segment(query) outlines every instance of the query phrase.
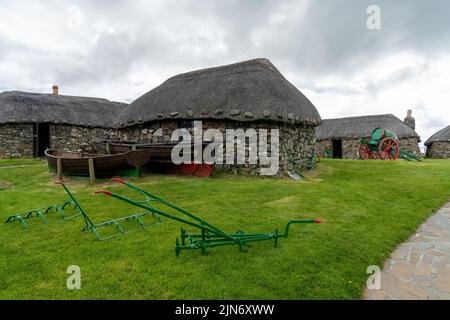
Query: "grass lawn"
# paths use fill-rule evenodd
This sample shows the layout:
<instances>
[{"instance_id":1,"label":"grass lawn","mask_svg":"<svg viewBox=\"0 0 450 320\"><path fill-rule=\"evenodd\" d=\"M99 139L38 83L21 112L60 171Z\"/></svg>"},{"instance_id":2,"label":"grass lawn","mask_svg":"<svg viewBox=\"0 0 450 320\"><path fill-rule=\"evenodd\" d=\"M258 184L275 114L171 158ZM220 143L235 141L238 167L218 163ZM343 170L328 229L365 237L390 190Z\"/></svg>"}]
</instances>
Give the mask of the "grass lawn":
<instances>
[{"instance_id":1,"label":"grass lawn","mask_svg":"<svg viewBox=\"0 0 450 320\"><path fill-rule=\"evenodd\" d=\"M198 251L185 251L177 258L174 252L175 239L179 236L180 224L166 219L162 224L109 241L95 241L94 235L81 233L82 221L52 222L47 227L37 220L30 223L30 230L25 232L19 224L0 224L0 299L357 299L361 298L367 275L367 265L381 265L398 244L406 240L422 222L450 198L450 161L427 160L421 163L400 161L394 162L325 160L305 183L282 179L220 175L205 179L171 176L150 176L137 180L136 184L170 201L196 213L210 222L230 232L241 230L248 232L273 232L275 228L282 229L288 220L302 218L321 218L327 223L319 225L293 225L289 239L281 239L276 250L269 241L252 244L245 253L240 253L237 247L223 247L208 250L208 254L202 257ZM0 218L3 222L6 217L14 213L59 202L66 198L60 187L53 184L45 163L37 160L0 160ZM97 189L123 190L104 180L91 187L84 179L69 179L67 183L95 223L137 212L134 208L107 197L92 194ZM67 269L69 265L81 266L82 289L73 291L66 289Z\"/></svg>"}]
</instances>

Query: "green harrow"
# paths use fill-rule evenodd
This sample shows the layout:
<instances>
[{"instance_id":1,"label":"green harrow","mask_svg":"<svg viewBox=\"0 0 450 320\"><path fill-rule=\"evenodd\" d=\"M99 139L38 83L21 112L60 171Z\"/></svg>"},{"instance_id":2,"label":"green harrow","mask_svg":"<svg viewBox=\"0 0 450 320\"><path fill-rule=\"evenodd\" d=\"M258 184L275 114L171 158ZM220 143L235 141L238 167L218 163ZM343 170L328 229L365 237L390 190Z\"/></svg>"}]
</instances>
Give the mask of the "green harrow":
<instances>
[{"instance_id":1,"label":"green harrow","mask_svg":"<svg viewBox=\"0 0 450 320\"><path fill-rule=\"evenodd\" d=\"M25 230L29 228L27 221L32 218L39 218L44 224L48 225L48 220L46 216L53 212L59 214L63 221L68 221L78 217L82 216L77 207L76 203L69 199L64 202L60 205L52 205L48 207L44 208L35 209L22 213L16 214L12 216L8 217L5 223L12 223L18 221L22 225ZM65 210L69 207L73 207L77 212L75 215L67 216Z\"/></svg>"},{"instance_id":2,"label":"green harrow","mask_svg":"<svg viewBox=\"0 0 450 320\"><path fill-rule=\"evenodd\" d=\"M136 192L144 198L142 201L134 200L111 191L103 190L96 191L96 194L103 194L144 210L144 212L97 224L94 223L63 182L55 182L63 187L69 198L62 206L51 206L44 211L38 210L32 210L26 215L15 215L8 218L6 223L11 223L19 220L26 230L28 227L24 219L35 217L42 219L46 224L45 215L54 210L58 211L63 217L63 221L71 220L77 217L83 217L85 224L82 231L87 232L91 232L95 235L97 240L108 240L123 235L132 231L127 231L122 224L127 221L132 221L136 222L139 228L143 229L149 226L142 221L145 216L150 215L158 221L162 222L161 217L176 221L182 224L196 229L197 233L187 233L185 229L181 228L181 237L176 239L175 252L178 257L182 250L191 250L200 249L202 254L205 254L207 248L211 248L223 246L238 246L241 251L243 251L244 246L251 242L268 241L272 241L274 246L277 247L279 238L288 238L291 225L298 224L321 223L320 219L314 219L292 220L287 223L282 233L280 233L277 228L273 233L263 233L249 234L239 231L233 234L227 233L195 215L132 184L121 179L116 178L111 180L117 182ZM98 229L111 226L116 230L116 234L111 236L102 236ZM74 206L78 213L68 218L64 214L64 208L70 205ZM165 208L164 210L156 207L157 204Z\"/></svg>"}]
</instances>

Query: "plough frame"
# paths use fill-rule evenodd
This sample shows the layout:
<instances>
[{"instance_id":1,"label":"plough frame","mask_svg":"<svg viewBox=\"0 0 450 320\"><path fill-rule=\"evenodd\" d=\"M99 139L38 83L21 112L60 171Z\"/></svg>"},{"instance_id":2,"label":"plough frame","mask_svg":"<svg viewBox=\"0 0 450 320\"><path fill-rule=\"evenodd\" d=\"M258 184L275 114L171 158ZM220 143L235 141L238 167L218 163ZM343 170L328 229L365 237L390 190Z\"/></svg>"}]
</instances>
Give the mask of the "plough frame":
<instances>
[{"instance_id":1,"label":"plough frame","mask_svg":"<svg viewBox=\"0 0 450 320\"><path fill-rule=\"evenodd\" d=\"M144 195L150 201L139 201L133 200L111 191L104 190L100 190L95 193L100 194L105 194L121 201L148 211L159 216L167 218L198 229L199 234L187 234L185 229L181 227L181 234L180 238L176 238L175 252L178 257L182 250L200 249L202 254L205 254L206 248L210 248L229 245L237 245L242 252L244 246L251 242L255 242L268 240L272 240L275 248L277 246L279 238L288 238L291 224L322 223L319 219L314 219L292 220L287 223L284 229L284 233L279 233L278 229L271 233L249 234L239 231L234 234L229 234L211 224L195 215L132 184L121 179L113 179L113 181L120 183ZM178 213L194 221L191 221L186 219L160 210L151 205L151 202L157 202L173 209Z\"/></svg>"}]
</instances>

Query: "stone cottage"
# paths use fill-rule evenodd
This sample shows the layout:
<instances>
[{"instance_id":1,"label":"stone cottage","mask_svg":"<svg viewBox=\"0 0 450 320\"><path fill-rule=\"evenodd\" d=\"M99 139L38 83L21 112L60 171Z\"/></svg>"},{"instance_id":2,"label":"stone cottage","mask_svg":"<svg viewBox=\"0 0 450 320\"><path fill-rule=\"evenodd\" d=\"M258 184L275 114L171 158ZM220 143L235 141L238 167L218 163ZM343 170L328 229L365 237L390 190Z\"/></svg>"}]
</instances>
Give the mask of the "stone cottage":
<instances>
[{"instance_id":1,"label":"stone cottage","mask_svg":"<svg viewBox=\"0 0 450 320\"><path fill-rule=\"evenodd\" d=\"M203 131L211 128L218 129L225 135L227 129L252 128L279 129L280 141L280 169L287 169L289 165L285 149L294 157L301 159L311 158L315 152L315 143L314 128L321 123L321 118L313 104L293 85L285 78L268 59L255 59L234 64L194 71L172 77L157 87L136 100L125 109L118 119L118 124L121 138L127 140L162 141L166 142L170 140L172 131L178 128L192 129L195 120L202 120ZM246 162L241 165L224 166L225 169L256 174L260 164L250 164ZM159 128L162 133L159 137L154 136Z\"/></svg>"},{"instance_id":2,"label":"stone cottage","mask_svg":"<svg viewBox=\"0 0 450 320\"><path fill-rule=\"evenodd\" d=\"M52 94L43 94L13 91L0 93L0 157L34 157L43 156L46 148L70 151L92 151L92 140L98 138L113 138L117 136L117 129L113 129L113 125L116 118L126 105L102 99L59 95L58 87L54 85Z\"/></svg>"},{"instance_id":3,"label":"stone cottage","mask_svg":"<svg viewBox=\"0 0 450 320\"><path fill-rule=\"evenodd\" d=\"M450 159L450 126L447 127L439 131L432 136L425 142L425 146L427 147L427 151L426 155L430 158L441 159Z\"/></svg>"},{"instance_id":4,"label":"stone cottage","mask_svg":"<svg viewBox=\"0 0 450 320\"><path fill-rule=\"evenodd\" d=\"M329 119L323 120L323 124L315 129L317 144L317 152L319 157L326 158L359 159L360 139L369 136L375 128L381 127L389 130L398 136L400 149L416 155L420 155L420 150L419 146L420 138L415 129L415 120L412 116L412 111L408 109L408 114L404 121L391 114Z\"/></svg>"}]
</instances>

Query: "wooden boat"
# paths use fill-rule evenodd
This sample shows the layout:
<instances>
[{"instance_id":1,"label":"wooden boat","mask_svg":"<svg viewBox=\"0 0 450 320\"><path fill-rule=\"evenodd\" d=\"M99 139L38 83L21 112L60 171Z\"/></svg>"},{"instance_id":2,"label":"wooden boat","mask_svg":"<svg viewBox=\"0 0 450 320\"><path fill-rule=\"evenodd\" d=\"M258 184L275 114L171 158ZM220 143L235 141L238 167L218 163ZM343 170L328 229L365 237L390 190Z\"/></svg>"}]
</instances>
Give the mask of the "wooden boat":
<instances>
[{"instance_id":1,"label":"wooden boat","mask_svg":"<svg viewBox=\"0 0 450 320\"><path fill-rule=\"evenodd\" d=\"M123 153L132 150L148 150L150 153L150 162L157 162L161 163L163 162L172 163L171 158L171 154L173 147L179 144L178 142L160 143L137 142L114 140L98 140L93 142L93 145L97 152L101 154L114 154ZM208 144L209 143L204 142L206 143L202 143L202 153ZM191 146L195 147L198 144L191 143ZM194 148L190 147L193 156Z\"/></svg>"},{"instance_id":2,"label":"wooden boat","mask_svg":"<svg viewBox=\"0 0 450 320\"><path fill-rule=\"evenodd\" d=\"M50 170L59 171L58 174L64 174L76 176L107 177L117 175L137 175L139 171L150 159L150 153L145 150L128 151L128 152L111 155L94 154L75 152L69 152L50 150L46 150L45 154Z\"/></svg>"}]
</instances>

